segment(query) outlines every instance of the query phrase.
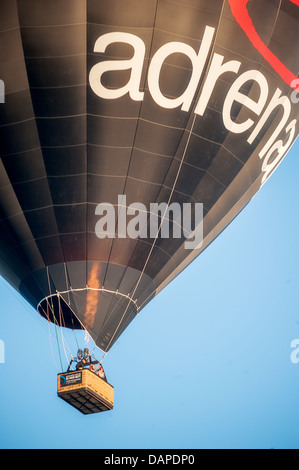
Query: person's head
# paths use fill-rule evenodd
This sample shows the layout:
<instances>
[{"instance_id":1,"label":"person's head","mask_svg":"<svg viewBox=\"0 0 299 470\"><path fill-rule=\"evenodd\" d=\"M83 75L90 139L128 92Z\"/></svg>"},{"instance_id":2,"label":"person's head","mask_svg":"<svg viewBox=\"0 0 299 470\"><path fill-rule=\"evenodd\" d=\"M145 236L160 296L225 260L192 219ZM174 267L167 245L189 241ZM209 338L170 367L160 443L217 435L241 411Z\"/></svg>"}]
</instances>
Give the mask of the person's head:
<instances>
[{"instance_id":1,"label":"person's head","mask_svg":"<svg viewBox=\"0 0 299 470\"><path fill-rule=\"evenodd\" d=\"M82 356L82 349L78 349L77 354L77 356Z\"/></svg>"},{"instance_id":2,"label":"person's head","mask_svg":"<svg viewBox=\"0 0 299 470\"><path fill-rule=\"evenodd\" d=\"M89 350L90 349L86 348L84 350L84 355L89 355Z\"/></svg>"}]
</instances>

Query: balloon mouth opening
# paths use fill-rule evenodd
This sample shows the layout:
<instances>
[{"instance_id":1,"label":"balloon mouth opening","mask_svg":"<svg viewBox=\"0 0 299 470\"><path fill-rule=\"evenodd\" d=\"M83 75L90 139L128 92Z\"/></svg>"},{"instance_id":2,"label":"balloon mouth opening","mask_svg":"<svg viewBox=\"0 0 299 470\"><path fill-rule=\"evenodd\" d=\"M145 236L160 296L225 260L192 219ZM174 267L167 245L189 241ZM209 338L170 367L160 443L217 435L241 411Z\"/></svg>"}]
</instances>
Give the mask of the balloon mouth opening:
<instances>
[{"instance_id":1,"label":"balloon mouth opening","mask_svg":"<svg viewBox=\"0 0 299 470\"><path fill-rule=\"evenodd\" d=\"M43 317L49 321L61 327L64 327L72 329L84 329L83 325L80 322L74 313L71 308L61 296L56 295L52 295L45 298L38 304L37 310L40 314Z\"/></svg>"},{"instance_id":2,"label":"balloon mouth opening","mask_svg":"<svg viewBox=\"0 0 299 470\"><path fill-rule=\"evenodd\" d=\"M115 342L123 331L136 316L138 311L136 300L126 294L110 290L85 287L87 288L79 288L53 294L43 298L38 305L37 309L41 316L50 322L58 326L74 330L86 330L99 348L106 353Z\"/></svg>"}]
</instances>

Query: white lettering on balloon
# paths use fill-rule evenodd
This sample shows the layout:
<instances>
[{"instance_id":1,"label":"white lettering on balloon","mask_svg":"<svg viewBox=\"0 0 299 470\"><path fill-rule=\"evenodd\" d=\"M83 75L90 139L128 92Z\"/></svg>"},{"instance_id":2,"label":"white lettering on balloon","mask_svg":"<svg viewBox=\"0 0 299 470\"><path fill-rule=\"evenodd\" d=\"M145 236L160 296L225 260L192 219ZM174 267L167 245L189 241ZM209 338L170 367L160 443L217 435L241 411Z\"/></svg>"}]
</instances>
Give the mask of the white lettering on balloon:
<instances>
[{"instance_id":1,"label":"white lettering on balloon","mask_svg":"<svg viewBox=\"0 0 299 470\"><path fill-rule=\"evenodd\" d=\"M259 70L251 69L237 76L224 99L222 115L225 128L232 133L241 134L251 129L247 142L251 145L261 136L274 113L280 113L281 117L279 122L260 150L258 155L262 162L262 174L261 184L263 184L277 167L295 140L297 120L293 119L289 122L292 106L298 100L291 94L291 101L278 87L267 104L269 97L269 87L267 79ZM147 81L149 93L154 101L160 106L167 109L180 107L183 112L188 112L196 93L197 87L205 69L212 46L215 28L206 26L198 53L188 44L181 42L170 42L160 47L153 56L149 64ZM89 83L94 93L101 98L111 100L119 98L128 93L131 99L135 101L143 101L145 92L141 90L141 80L146 50L144 42L138 37L130 33L120 32L112 32L100 36L95 43L94 52L104 53L109 45L115 43L127 43L133 48L133 57L128 60L108 60L102 61L93 66L89 75ZM182 54L190 60L192 67L192 72L187 87L181 95L175 98L169 98L162 93L159 83L160 74L164 63L169 56L177 53ZM228 73L237 75L241 67L241 62L237 60L225 61L225 57L215 52L209 61L208 70L194 111L196 115L203 116L207 108L216 85L220 76ZM114 89L105 87L102 82L102 77L105 72L130 70L130 77L126 84L120 88ZM231 116L234 103L238 103L249 110L249 118L242 122L235 122ZM259 97L255 100L242 93L242 88L249 82L253 82L258 86Z\"/></svg>"}]
</instances>

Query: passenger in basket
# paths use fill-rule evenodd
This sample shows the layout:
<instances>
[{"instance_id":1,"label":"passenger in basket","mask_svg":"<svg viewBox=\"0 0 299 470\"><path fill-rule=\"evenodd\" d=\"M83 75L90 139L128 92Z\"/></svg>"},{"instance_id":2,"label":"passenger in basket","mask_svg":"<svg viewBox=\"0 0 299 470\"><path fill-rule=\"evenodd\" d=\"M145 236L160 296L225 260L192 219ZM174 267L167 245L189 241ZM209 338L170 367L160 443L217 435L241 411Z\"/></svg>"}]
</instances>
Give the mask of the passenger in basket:
<instances>
[{"instance_id":1,"label":"passenger in basket","mask_svg":"<svg viewBox=\"0 0 299 470\"><path fill-rule=\"evenodd\" d=\"M107 382L106 376L103 368L101 364L98 367L96 372L99 377Z\"/></svg>"}]
</instances>

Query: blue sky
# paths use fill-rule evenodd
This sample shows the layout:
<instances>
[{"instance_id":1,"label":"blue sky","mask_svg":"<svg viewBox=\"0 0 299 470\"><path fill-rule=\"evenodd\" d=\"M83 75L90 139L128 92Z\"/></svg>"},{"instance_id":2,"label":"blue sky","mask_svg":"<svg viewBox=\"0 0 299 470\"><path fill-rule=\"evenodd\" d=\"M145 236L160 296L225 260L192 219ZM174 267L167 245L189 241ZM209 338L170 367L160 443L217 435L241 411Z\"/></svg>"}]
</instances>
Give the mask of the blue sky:
<instances>
[{"instance_id":1,"label":"blue sky","mask_svg":"<svg viewBox=\"0 0 299 470\"><path fill-rule=\"evenodd\" d=\"M35 448L157 449L272 448L299 448L299 365L291 362L291 341L299 337L298 283L298 202L299 146L297 142L274 174L258 194L225 231L182 273L143 310L108 353L103 364L109 381L115 388L115 408L108 412L85 416L58 398L56 394L56 377L60 368L54 329L1 280L0 284L1 306L0 338L5 344L5 363L0 363L0 448ZM74 334L63 332L69 342L74 341ZM83 338L77 337L84 347ZM100 359L102 355L100 351L96 355Z\"/></svg>"}]
</instances>

